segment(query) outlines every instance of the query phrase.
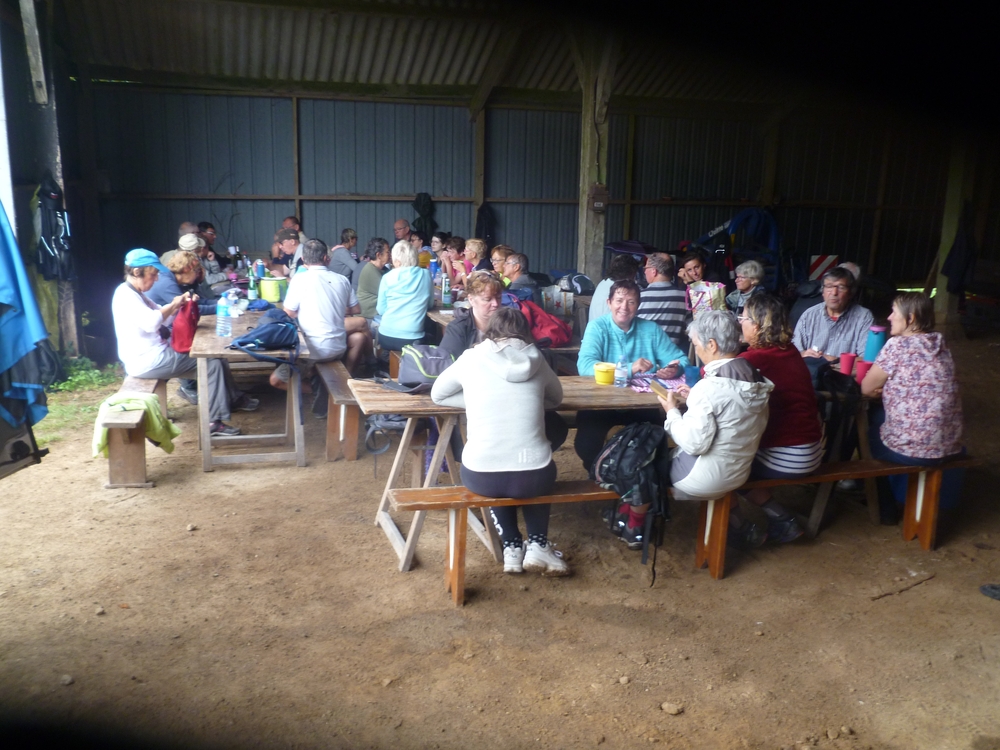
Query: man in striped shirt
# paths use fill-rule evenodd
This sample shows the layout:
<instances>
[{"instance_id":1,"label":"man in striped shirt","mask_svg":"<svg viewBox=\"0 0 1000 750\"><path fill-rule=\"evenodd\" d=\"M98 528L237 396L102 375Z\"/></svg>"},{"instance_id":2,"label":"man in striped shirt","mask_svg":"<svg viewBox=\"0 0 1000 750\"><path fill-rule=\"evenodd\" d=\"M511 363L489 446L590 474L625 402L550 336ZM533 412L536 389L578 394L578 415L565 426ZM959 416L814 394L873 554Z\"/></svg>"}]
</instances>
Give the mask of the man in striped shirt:
<instances>
[{"instance_id":1,"label":"man in striped shirt","mask_svg":"<svg viewBox=\"0 0 1000 750\"><path fill-rule=\"evenodd\" d=\"M674 344L683 351L687 351L689 344L686 333L687 326L692 318L687 308L684 288L674 282L674 265L670 255L663 253L652 253L647 258L644 268L647 287L642 291L638 311L638 317L651 320L657 323Z\"/></svg>"}]
</instances>

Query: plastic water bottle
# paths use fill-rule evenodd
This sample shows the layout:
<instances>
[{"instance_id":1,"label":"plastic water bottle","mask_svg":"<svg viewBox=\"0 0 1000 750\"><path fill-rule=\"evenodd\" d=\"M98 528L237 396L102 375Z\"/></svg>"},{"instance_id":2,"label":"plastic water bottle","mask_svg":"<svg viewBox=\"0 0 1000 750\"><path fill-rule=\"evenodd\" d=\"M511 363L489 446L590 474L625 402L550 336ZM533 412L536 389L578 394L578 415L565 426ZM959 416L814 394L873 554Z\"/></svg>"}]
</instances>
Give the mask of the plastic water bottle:
<instances>
[{"instance_id":1,"label":"plastic water bottle","mask_svg":"<svg viewBox=\"0 0 1000 750\"><path fill-rule=\"evenodd\" d=\"M447 273L443 273L441 279L442 301L442 307L448 309L452 307L452 301L450 280Z\"/></svg>"},{"instance_id":2,"label":"plastic water bottle","mask_svg":"<svg viewBox=\"0 0 1000 750\"><path fill-rule=\"evenodd\" d=\"M616 363L614 377L614 386L617 387L623 388L628 386L630 369L629 364L623 353L618 362Z\"/></svg>"},{"instance_id":3,"label":"plastic water bottle","mask_svg":"<svg viewBox=\"0 0 1000 750\"><path fill-rule=\"evenodd\" d=\"M216 309L216 334L220 337L232 337L232 322L229 313L228 299L224 296L219 299Z\"/></svg>"}]
</instances>

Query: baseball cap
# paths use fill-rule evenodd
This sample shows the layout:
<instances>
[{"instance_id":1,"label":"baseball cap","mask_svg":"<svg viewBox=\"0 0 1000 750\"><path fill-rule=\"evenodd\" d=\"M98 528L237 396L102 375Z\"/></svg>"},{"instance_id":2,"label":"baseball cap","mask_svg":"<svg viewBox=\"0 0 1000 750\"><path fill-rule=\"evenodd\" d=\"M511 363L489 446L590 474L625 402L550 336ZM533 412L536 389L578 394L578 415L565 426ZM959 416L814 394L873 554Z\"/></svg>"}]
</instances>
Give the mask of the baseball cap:
<instances>
[{"instance_id":1,"label":"baseball cap","mask_svg":"<svg viewBox=\"0 0 1000 750\"><path fill-rule=\"evenodd\" d=\"M299 235L298 231L292 228L285 228L278 231L277 236L277 241L282 242L288 240L299 240Z\"/></svg>"},{"instance_id":2,"label":"baseball cap","mask_svg":"<svg viewBox=\"0 0 1000 750\"><path fill-rule=\"evenodd\" d=\"M137 248L128 252L125 257L125 265L134 268L152 266L161 271L167 271L167 269L159 260L155 253L150 250L142 248Z\"/></svg>"},{"instance_id":3,"label":"baseball cap","mask_svg":"<svg viewBox=\"0 0 1000 750\"><path fill-rule=\"evenodd\" d=\"M196 251L200 248L206 245L205 241L201 238L194 234L185 234L178 239L178 247L180 250L191 251Z\"/></svg>"}]
</instances>

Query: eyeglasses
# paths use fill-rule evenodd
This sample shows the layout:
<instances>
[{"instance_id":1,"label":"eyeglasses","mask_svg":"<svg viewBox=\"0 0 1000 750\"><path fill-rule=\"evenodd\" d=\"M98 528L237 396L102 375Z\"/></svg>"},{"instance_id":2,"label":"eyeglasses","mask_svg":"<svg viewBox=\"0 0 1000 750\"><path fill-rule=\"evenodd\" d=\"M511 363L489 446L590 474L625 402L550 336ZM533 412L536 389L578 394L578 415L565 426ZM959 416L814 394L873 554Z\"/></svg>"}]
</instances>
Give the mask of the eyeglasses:
<instances>
[{"instance_id":1,"label":"eyeglasses","mask_svg":"<svg viewBox=\"0 0 1000 750\"><path fill-rule=\"evenodd\" d=\"M518 265L519 267L519 263L515 261L511 260L506 260L504 263L505 266L510 265Z\"/></svg>"},{"instance_id":2,"label":"eyeglasses","mask_svg":"<svg viewBox=\"0 0 1000 750\"><path fill-rule=\"evenodd\" d=\"M737 322L743 324L741 323L748 322L752 322L751 318L749 316L743 315L737 317Z\"/></svg>"},{"instance_id":3,"label":"eyeglasses","mask_svg":"<svg viewBox=\"0 0 1000 750\"><path fill-rule=\"evenodd\" d=\"M737 274L735 277L736 280L747 280L750 278L745 276Z\"/></svg>"},{"instance_id":4,"label":"eyeglasses","mask_svg":"<svg viewBox=\"0 0 1000 750\"><path fill-rule=\"evenodd\" d=\"M837 290L842 293L847 292L849 288L847 285L841 284L836 284L830 285L824 284L823 289L824 291L828 291Z\"/></svg>"},{"instance_id":5,"label":"eyeglasses","mask_svg":"<svg viewBox=\"0 0 1000 750\"><path fill-rule=\"evenodd\" d=\"M494 258L490 260L493 265L501 264L499 265L503 265L507 262L502 258Z\"/></svg>"},{"instance_id":6,"label":"eyeglasses","mask_svg":"<svg viewBox=\"0 0 1000 750\"><path fill-rule=\"evenodd\" d=\"M206 230L201 234L216 236L216 231L214 230L208 229L210 230Z\"/></svg>"}]
</instances>

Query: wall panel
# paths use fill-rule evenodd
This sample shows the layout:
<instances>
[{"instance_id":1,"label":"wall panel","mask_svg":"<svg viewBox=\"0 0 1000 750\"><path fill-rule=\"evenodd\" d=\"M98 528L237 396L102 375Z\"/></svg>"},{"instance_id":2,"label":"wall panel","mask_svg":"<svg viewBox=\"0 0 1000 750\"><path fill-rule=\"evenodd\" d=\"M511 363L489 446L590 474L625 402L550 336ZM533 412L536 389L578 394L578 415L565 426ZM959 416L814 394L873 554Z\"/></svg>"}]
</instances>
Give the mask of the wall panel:
<instances>
[{"instance_id":1,"label":"wall panel","mask_svg":"<svg viewBox=\"0 0 1000 750\"><path fill-rule=\"evenodd\" d=\"M492 205L497 221L497 242L512 246L516 250L527 255L531 270L545 272L555 268L577 268L577 205L530 204L504 203Z\"/></svg>"},{"instance_id":2,"label":"wall panel","mask_svg":"<svg viewBox=\"0 0 1000 750\"><path fill-rule=\"evenodd\" d=\"M568 112L548 112L508 109L488 109L486 120L486 164L485 189L487 198L570 199L576 200L578 194L581 120L579 114Z\"/></svg>"},{"instance_id":3,"label":"wall panel","mask_svg":"<svg viewBox=\"0 0 1000 750\"><path fill-rule=\"evenodd\" d=\"M346 228L353 228L358 234L359 251L363 249L369 239L379 236L394 244L393 225L396 219L404 218L412 223L418 216L408 201L302 201L302 217L308 236L323 239L330 247L339 242L340 232ZM472 226L472 203L436 202L435 219L442 230L465 237L471 236Z\"/></svg>"}]
</instances>

